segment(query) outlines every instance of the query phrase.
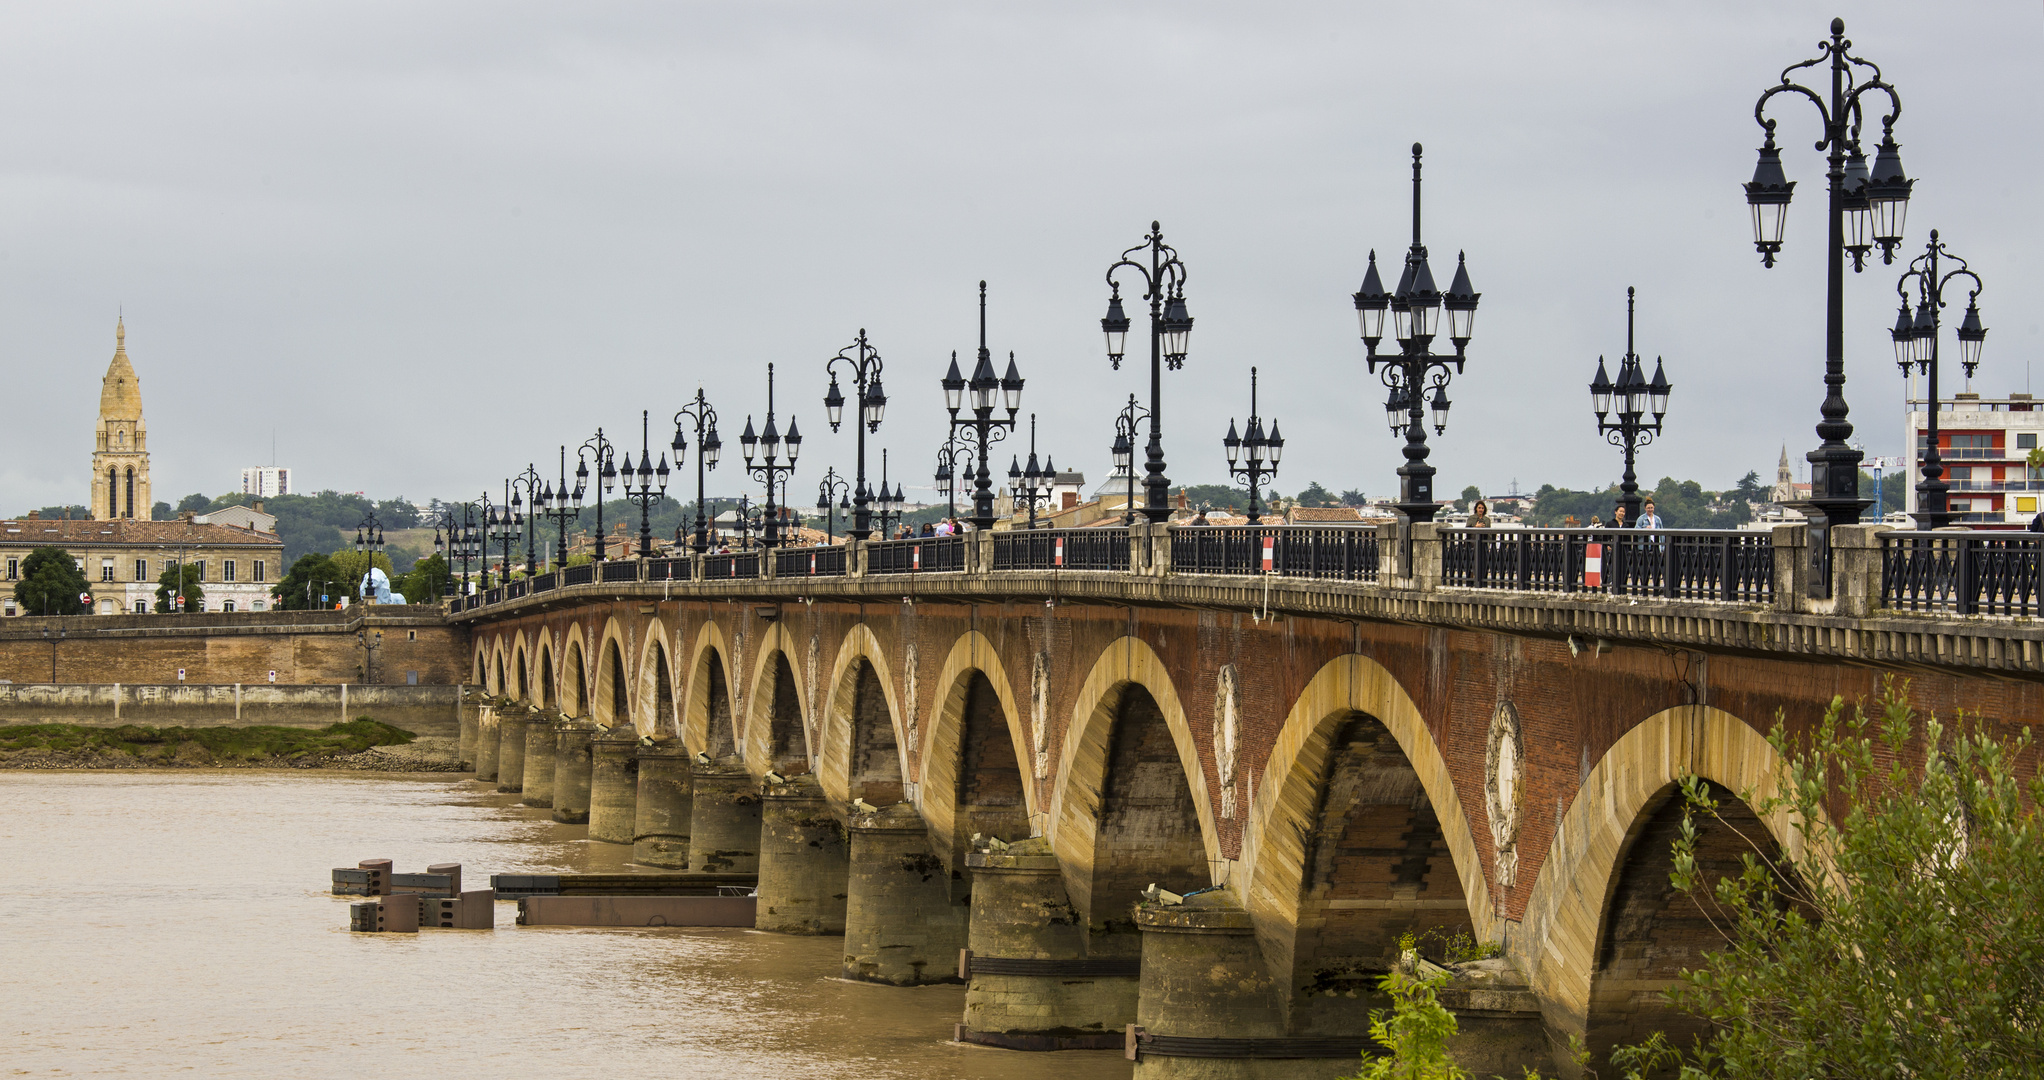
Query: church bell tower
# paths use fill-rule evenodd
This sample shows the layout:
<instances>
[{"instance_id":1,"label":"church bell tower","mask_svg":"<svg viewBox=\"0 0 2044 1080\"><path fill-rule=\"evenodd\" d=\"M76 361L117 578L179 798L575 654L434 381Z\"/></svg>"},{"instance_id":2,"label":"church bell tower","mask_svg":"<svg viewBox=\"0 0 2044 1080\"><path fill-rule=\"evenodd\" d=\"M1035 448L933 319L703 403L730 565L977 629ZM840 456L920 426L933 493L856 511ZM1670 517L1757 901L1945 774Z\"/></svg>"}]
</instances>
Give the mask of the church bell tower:
<instances>
[{"instance_id":1,"label":"church bell tower","mask_svg":"<svg viewBox=\"0 0 2044 1080\"><path fill-rule=\"evenodd\" d=\"M153 508L143 412L138 378L126 353L124 322L117 320L116 349L103 381L92 463L92 490L88 506L93 520L130 519L149 520Z\"/></svg>"}]
</instances>

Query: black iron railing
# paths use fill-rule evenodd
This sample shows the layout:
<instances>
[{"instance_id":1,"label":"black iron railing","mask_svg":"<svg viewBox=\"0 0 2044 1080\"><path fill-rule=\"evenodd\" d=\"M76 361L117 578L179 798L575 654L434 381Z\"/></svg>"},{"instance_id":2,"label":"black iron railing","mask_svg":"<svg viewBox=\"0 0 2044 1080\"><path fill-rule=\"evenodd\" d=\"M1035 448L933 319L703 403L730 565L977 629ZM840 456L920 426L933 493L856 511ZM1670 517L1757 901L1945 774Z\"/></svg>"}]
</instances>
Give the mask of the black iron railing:
<instances>
[{"instance_id":1,"label":"black iron railing","mask_svg":"<svg viewBox=\"0 0 2044 1080\"><path fill-rule=\"evenodd\" d=\"M596 564L592 563L586 563L566 567L563 572L563 584L569 586L592 583L595 579Z\"/></svg>"},{"instance_id":2,"label":"black iron railing","mask_svg":"<svg viewBox=\"0 0 2044 1080\"><path fill-rule=\"evenodd\" d=\"M1913 611L1940 611L1963 615L1983 614L2027 616L2039 615L2044 590L2044 535L2014 532L1937 533L1894 531L1880 534L1882 606Z\"/></svg>"},{"instance_id":3,"label":"black iron railing","mask_svg":"<svg viewBox=\"0 0 2044 1080\"><path fill-rule=\"evenodd\" d=\"M516 599L524 597L529 592L529 581L525 579L511 581L505 588L505 595L507 599Z\"/></svg>"},{"instance_id":4,"label":"black iron railing","mask_svg":"<svg viewBox=\"0 0 2044 1080\"><path fill-rule=\"evenodd\" d=\"M600 580L606 583L635 582L639 580L639 567L637 560L622 559L602 562Z\"/></svg>"},{"instance_id":5,"label":"black iron railing","mask_svg":"<svg viewBox=\"0 0 2044 1080\"><path fill-rule=\"evenodd\" d=\"M1767 604L1773 598L1774 548L1770 532L1721 530L1446 529L1442 531L1443 586L1541 592L1599 592L1616 595Z\"/></svg>"},{"instance_id":6,"label":"black iron railing","mask_svg":"<svg viewBox=\"0 0 2044 1080\"><path fill-rule=\"evenodd\" d=\"M759 574L759 554L754 552L706 555L704 559L703 581L713 581L746 578L757 578Z\"/></svg>"},{"instance_id":7,"label":"black iron railing","mask_svg":"<svg viewBox=\"0 0 2044 1080\"><path fill-rule=\"evenodd\" d=\"M819 576L842 576L847 569L846 550L843 546L823 546L819 547L796 547L779 549L774 553L776 577Z\"/></svg>"},{"instance_id":8,"label":"black iron railing","mask_svg":"<svg viewBox=\"0 0 2044 1080\"><path fill-rule=\"evenodd\" d=\"M481 606L483 599L479 594L472 593L464 597L464 610L473 610Z\"/></svg>"},{"instance_id":9,"label":"black iron railing","mask_svg":"<svg viewBox=\"0 0 2044 1080\"><path fill-rule=\"evenodd\" d=\"M648 561L645 580L654 582L663 581L679 581L691 579L692 574L692 562L686 558L672 558Z\"/></svg>"},{"instance_id":10,"label":"black iron railing","mask_svg":"<svg viewBox=\"0 0 2044 1080\"><path fill-rule=\"evenodd\" d=\"M504 598L504 588L500 586L486 591L484 599L484 604L494 605L503 602Z\"/></svg>"},{"instance_id":11,"label":"black iron railing","mask_svg":"<svg viewBox=\"0 0 2044 1080\"><path fill-rule=\"evenodd\" d=\"M952 572L965 570L965 536L954 535L874 542L863 546L866 556L866 573L871 574L887 574L929 572Z\"/></svg>"},{"instance_id":12,"label":"black iron railing","mask_svg":"<svg viewBox=\"0 0 2044 1080\"><path fill-rule=\"evenodd\" d=\"M1171 529L1173 572L1246 575L1273 574L1280 576L1369 581L1378 579L1378 541L1375 529L1343 526L1253 527L1188 526Z\"/></svg>"},{"instance_id":13,"label":"black iron railing","mask_svg":"<svg viewBox=\"0 0 2044 1080\"><path fill-rule=\"evenodd\" d=\"M531 592L536 593L554 589L559 585L559 577L558 572L551 572L539 575L531 580Z\"/></svg>"},{"instance_id":14,"label":"black iron railing","mask_svg":"<svg viewBox=\"0 0 2044 1080\"><path fill-rule=\"evenodd\" d=\"M1126 571L1130 569L1130 541L1127 529L1109 527L1093 529L1065 530L1021 530L992 533L992 570L1060 570Z\"/></svg>"}]
</instances>

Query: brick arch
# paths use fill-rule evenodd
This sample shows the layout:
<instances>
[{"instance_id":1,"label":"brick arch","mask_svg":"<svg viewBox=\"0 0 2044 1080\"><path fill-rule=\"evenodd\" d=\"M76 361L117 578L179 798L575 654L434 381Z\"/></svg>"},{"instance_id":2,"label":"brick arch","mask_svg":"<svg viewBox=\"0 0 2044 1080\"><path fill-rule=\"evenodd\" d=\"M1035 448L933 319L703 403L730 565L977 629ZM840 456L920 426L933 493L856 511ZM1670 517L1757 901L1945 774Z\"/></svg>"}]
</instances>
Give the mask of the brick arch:
<instances>
[{"instance_id":1,"label":"brick arch","mask_svg":"<svg viewBox=\"0 0 2044 1080\"><path fill-rule=\"evenodd\" d=\"M678 737L680 733L678 710L678 696L675 691L674 651L664 623L656 617L648 620L643 633L637 670L634 715L645 720L639 725L641 733L657 737ZM664 703L660 694L663 677L666 692Z\"/></svg>"},{"instance_id":2,"label":"brick arch","mask_svg":"<svg viewBox=\"0 0 2044 1080\"><path fill-rule=\"evenodd\" d=\"M552 635L548 627L541 626L535 630L535 661L537 696L537 703L546 708L552 708L558 705L556 661Z\"/></svg>"},{"instance_id":3,"label":"brick arch","mask_svg":"<svg viewBox=\"0 0 2044 1080\"><path fill-rule=\"evenodd\" d=\"M687 689L682 714L682 739L690 749L715 758L734 754L739 743L731 688L730 653L721 628L715 621L706 619L696 633L688 669ZM712 685L723 690L720 701Z\"/></svg>"},{"instance_id":4,"label":"brick arch","mask_svg":"<svg viewBox=\"0 0 2044 1080\"><path fill-rule=\"evenodd\" d=\"M1140 689L1155 704L1167 729L1197 818L1211 882L1221 858L1212 807L1196 745L1167 666L1152 647L1134 636L1123 636L1105 646L1078 691L1068 725L1050 811L1050 836L1073 903L1097 926L1094 891L1100 818L1107 791L1110 741L1116 721L1132 687Z\"/></svg>"},{"instance_id":5,"label":"brick arch","mask_svg":"<svg viewBox=\"0 0 2044 1080\"><path fill-rule=\"evenodd\" d=\"M632 674L630 658L632 654L627 631L617 618L611 617L606 622L593 658L589 712L600 724L613 727L623 723L636 729L635 717L617 715L617 705L621 695L629 708L631 701L630 691ZM621 677L624 681L621 687L618 681Z\"/></svg>"},{"instance_id":6,"label":"brick arch","mask_svg":"<svg viewBox=\"0 0 2044 1080\"><path fill-rule=\"evenodd\" d=\"M1538 993L1557 1063L1566 1066L1568 1037L1587 1035L1594 973L1620 870L1630 849L1683 775L1694 775L1761 802L1777 794L1780 759L1762 733L1731 713L1701 705L1676 707L1651 715L1620 738L1592 768L1561 821L1529 895L1524 919L1508 945ZM1792 815L1784 809L1760 819L1776 843L1794 856L1803 852L1802 836Z\"/></svg>"},{"instance_id":7,"label":"brick arch","mask_svg":"<svg viewBox=\"0 0 2044 1080\"><path fill-rule=\"evenodd\" d=\"M897 782L909 776L907 756L909 741L894 670L871 628L863 622L850 627L839 647L825 691L816 752L818 779L827 797L844 804L864 791L854 790L853 763L857 730L855 715L861 670L871 666L887 716L896 756Z\"/></svg>"},{"instance_id":8,"label":"brick arch","mask_svg":"<svg viewBox=\"0 0 2044 1080\"><path fill-rule=\"evenodd\" d=\"M529 702L531 698L531 668L529 664L530 652L527 647L525 631L521 628L514 633L510 650L511 662L507 676L508 682L507 689L515 689L515 698L521 702Z\"/></svg>"},{"instance_id":9,"label":"brick arch","mask_svg":"<svg viewBox=\"0 0 2044 1080\"><path fill-rule=\"evenodd\" d=\"M472 671L475 685L488 692L490 683L489 675L490 671L489 661L491 646L491 641L487 638L479 638L474 642Z\"/></svg>"},{"instance_id":10,"label":"brick arch","mask_svg":"<svg viewBox=\"0 0 2044 1080\"><path fill-rule=\"evenodd\" d=\"M739 746L749 768L760 774L781 764L802 773L815 767L816 756L804 718L810 714L803 697L794 637L783 621L775 620L761 636L750 679ZM777 761L774 753L776 700L785 697L796 714L792 719L793 731L789 731L790 718L781 717L781 729L792 737ZM777 678L783 664L789 673L789 686L781 687ZM793 735L800 735L801 747L794 746Z\"/></svg>"},{"instance_id":11,"label":"brick arch","mask_svg":"<svg viewBox=\"0 0 2044 1080\"><path fill-rule=\"evenodd\" d=\"M919 754L920 772L916 789L918 806L939 851L954 861L974 829L970 814L960 815L957 798L969 706L980 704L970 700L976 675L991 687L997 708L1004 719L1015 760L1022 779L1023 811L1035 833L1041 832L1037 788L1028 768L1031 752L1021 710L1014 697L1013 684L992 641L976 629L955 641L939 672L931 717L925 725Z\"/></svg>"},{"instance_id":12,"label":"brick arch","mask_svg":"<svg viewBox=\"0 0 2044 1080\"><path fill-rule=\"evenodd\" d=\"M1278 983L1298 990L1298 972L1315 958L1301 955L1300 923L1310 876L1308 861L1321 862L1311 844L1315 837L1340 843L1322 821L1331 787L1338 783L1345 738L1378 725L1395 740L1404 762L1388 760L1371 765L1398 774L1408 764L1428 802L1450 856L1471 931L1479 941L1495 940L1503 930L1494 911L1473 830L1460 801L1447 762L1410 694L1390 671L1369 657L1351 653L1326 662L1306 684L1282 722L1250 807L1241 859L1248 884L1244 897L1265 956ZM1366 927L1343 927L1326 941L1374 937ZM1409 913L1390 908L1396 918L1427 918L1417 906ZM1310 913L1307 921L1317 926L1330 922L1325 912ZM1344 809L1341 826L1352 820ZM1310 940L1303 951L1315 952Z\"/></svg>"},{"instance_id":13,"label":"brick arch","mask_svg":"<svg viewBox=\"0 0 2044 1080\"><path fill-rule=\"evenodd\" d=\"M588 651L579 622L572 622L560 636L562 659L557 675L559 707L564 714L571 717L585 717L589 715L588 696Z\"/></svg>"},{"instance_id":14,"label":"brick arch","mask_svg":"<svg viewBox=\"0 0 2044 1080\"><path fill-rule=\"evenodd\" d=\"M498 634L493 639L489 664L490 693L501 698L507 695L506 677L507 671L507 647L505 634Z\"/></svg>"}]
</instances>

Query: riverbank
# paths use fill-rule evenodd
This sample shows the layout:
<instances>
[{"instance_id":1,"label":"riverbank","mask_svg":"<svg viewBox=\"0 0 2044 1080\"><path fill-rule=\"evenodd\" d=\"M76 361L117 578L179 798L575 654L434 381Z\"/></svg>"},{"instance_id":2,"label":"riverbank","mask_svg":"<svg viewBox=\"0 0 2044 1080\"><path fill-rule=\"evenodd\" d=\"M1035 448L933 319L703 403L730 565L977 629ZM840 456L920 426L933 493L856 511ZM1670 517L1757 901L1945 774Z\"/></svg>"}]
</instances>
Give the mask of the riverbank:
<instances>
[{"instance_id":1,"label":"riverbank","mask_svg":"<svg viewBox=\"0 0 2044 1080\"><path fill-rule=\"evenodd\" d=\"M59 770L321 769L397 773L460 773L456 739L423 736L366 717L317 729L274 727L152 727L133 725L105 728L58 724L0 726L0 769Z\"/></svg>"}]
</instances>

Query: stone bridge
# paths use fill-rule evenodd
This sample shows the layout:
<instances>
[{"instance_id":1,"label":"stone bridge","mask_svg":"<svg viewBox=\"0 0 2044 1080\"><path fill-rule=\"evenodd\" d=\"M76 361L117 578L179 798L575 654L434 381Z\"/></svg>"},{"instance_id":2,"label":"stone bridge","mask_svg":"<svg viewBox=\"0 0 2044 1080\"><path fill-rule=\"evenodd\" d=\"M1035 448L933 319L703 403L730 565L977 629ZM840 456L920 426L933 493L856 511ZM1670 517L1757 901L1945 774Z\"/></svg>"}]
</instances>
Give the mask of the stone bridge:
<instances>
[{"instance_id":1,"label":"stone bridge","mask_svg":"<svg viewBox=\"0 0 2044 1080\"><path fill-rule=\"evenodd\" d=\"M1463 1063L1481 1073L1570 1067L1557 1050L1579 1035L1597 1052L1655 1029L1688 1030L1658 994L1718 939L1699 911L1668 884L1677 779L1694 773L1720 788L1741 831L1706 831L1706 868L1733 870L1748 841L1792 843L1783 821L1759 819L1732 793L1769 790L1777 758L1762 735L1777 719L1807 727L1834 698L1871 699L1889 674L1906 677L1919 708L2027 723L2044 703L2044 630L2027 617L1896 611L1896 541L1877 528L1834 530L1830 589L1811 589L1803 529L1640 541L1631 577L1584 578L1581 561L1534 582L1543 537L1471 536L1462 530L1186 530L1139 524L1128 530L1003 534L578 567L454 603L472 633L473 677L492 697L470 717L477 772L653 865L760 874L760 929L845 935L844 974L889 983L968 980L960 1038L1025 1049L1125 1045L1144 1076L1335 1076L1354 1068L1378 976L1398 963L1404 934L1436 960L1453 934L1498 946L1499 958L1461 966L1444 997L1459 1012Z\"/></svg>"}]
</instances>

